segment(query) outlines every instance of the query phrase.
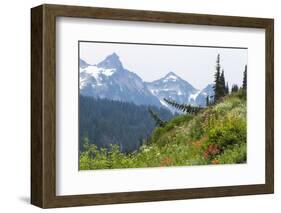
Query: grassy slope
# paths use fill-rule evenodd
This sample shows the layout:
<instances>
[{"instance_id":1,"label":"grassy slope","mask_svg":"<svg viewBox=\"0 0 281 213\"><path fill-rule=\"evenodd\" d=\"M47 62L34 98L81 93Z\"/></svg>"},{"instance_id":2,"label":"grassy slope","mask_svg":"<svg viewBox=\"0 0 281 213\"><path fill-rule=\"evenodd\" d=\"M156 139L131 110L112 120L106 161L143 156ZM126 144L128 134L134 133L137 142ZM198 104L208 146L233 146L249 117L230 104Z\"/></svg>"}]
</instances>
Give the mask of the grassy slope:
<instances>
[{"instance_id":1,"label":"grassy slope","mask_svg":"<svg viewBox=\"0 0 281 213\"><path fill-rule=\"evenodd\" d=\"M109 151L105 149L99 150L93 145L89 146L85 152L81 153L80 158L80 169L84 170L91 169L118 168L129 168L148 167L171 166L201 165L212 164L241 163L246 162L246 101L244 92L239 92L226 97L217 104L208 108L194 116L188 115L181 115L168 122L166 126L162 128L157 128L153 131L150 141L147 145L143 145L137 152L130 154L124 154L119 152L118 146L113 146Z\"/></svg>"}]
</instances>

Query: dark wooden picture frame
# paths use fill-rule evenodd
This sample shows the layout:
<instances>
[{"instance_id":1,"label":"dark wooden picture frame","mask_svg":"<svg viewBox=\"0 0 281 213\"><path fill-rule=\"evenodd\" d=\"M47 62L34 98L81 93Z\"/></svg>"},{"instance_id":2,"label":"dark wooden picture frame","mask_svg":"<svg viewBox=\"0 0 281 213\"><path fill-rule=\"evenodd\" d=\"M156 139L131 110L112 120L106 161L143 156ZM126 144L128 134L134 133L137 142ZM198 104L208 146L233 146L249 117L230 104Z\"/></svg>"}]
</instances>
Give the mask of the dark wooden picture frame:
<instances>
[{"instance_id":1,"label":"dark wooden picture frame","mask_svg":"<svg viewBox=\"0 0 281 213\"><path fill-rule=\"evenodd\" d=\"M239 17L162 12L133 10L101 8L55 5L42 5L31 9L31 204L44 208L90 205L122 203L155 201L229 196L260 194L274 193L274 19ZM266 59L266 117L265 122L266 128L265 145L266 166L265 171L265 184L251 185L211 187L206 188L178 189L151 191L94 194L61 196L56 196L56 39L56 17L68 17L102 19L167 23L221 26L256 28L265 29L266 38Z\"/></svg>"}]
</instances>

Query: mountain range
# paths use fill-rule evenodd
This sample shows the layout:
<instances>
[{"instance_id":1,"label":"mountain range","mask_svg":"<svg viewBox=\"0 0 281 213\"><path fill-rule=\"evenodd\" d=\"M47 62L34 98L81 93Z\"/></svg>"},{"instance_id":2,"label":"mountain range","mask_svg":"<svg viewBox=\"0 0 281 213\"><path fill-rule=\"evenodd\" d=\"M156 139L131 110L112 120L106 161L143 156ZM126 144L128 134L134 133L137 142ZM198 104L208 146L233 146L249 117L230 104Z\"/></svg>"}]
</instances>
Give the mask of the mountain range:
<instances>
[{"instance_id":1,"label":"mountain range","mask_svg":"<svg viewBox=\"0 0 281 213\"><path fill-rule=\"evenodd\" d=\"M206 97L214 95L212 84L207 85L202 91L195 88L188 82L177 75L173 72L169 72L163 77L152 82L146 82L142 80L142 78L135 73L123 67L123 65L119 57L116 53L107 56L104 60L97 64L92 65L81 59L79 60L80 74L80 95L88 96L105 99L115 100L134 103L137 105L153 105L159 107L163 106L174 112L174 108L170 108L163 99L166 98L173 100L179 103L183 103L201 106L206 106Z\"/></svg>"}]
</instances>

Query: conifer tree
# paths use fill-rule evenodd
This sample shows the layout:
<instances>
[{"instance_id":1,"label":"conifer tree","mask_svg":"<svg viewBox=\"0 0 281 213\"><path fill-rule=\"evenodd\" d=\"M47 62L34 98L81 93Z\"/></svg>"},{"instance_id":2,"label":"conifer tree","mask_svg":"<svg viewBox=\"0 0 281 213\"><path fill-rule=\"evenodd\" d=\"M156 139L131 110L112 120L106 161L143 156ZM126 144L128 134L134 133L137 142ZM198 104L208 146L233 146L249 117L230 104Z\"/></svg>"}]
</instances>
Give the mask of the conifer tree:
<instances>
[{"instance_id":1,"label":"conifer tree","mask_svg":"<svg viewBox=\"0 0 281 213\"><path fill-rule=\"evenodd\" d=\"M206 100L206 106L209 106L210 104L209 95L207 95Z\"/></svg>"},{"instance_id":2,"label":"conifer tree","mask_svg":"<svg viewBox=\"0 0 281 213\"><path fill-rule=\"evenodd\" d=\"M247 65L245 65L245 67L243 75L243 80L242 89L247 90Z\"/></svg>"},{"instance_id":3,"label":"conifer tree","mask_svg":"<svg viewBox=\"0 0 281 213\"><path fill-rule=\"evenodd\" d=\"M216 64L216 71L214 76L215 78L213 89L214 89L214 102L216 102L222 97L224 92L223 89L221 82L222 78L221 80L221 71L220 58L220 54L218 54Z\"/></svg>"},{"instance_id":4,"label":"conifer tree","mask_svg":"<svg viewBox=\"0 0 281 213\"><path fill-rule=\"evenodd\" d=\"M90 143L89 138L87 133L85 133L83 139L82 143L83 151L87 151L90 147Z\"/></svg>"},{"instance_id":5,"label":"conifer tree","mask_svg":"<svg viewBox=\"0 0 281 213\"><path fill-rule=\"evenodd\" d=\"M228 81L225 87L225 95L228 95L229 94L229 90Z\"/></svg>"},{"instance_id":6,"label":"conifer tree","mask_svg":"<svg viewBox=\"0 0 281 213\"><path fill-rule=\"evenodd\" d=\"M238 85L234 84L232 86L231 93L236 92L238 92L239 88Z\"/></svg>"},{"instance_id":7,"label":"conifer tree","mask_svg":"<svg viewBox=\"0 0 281 213\"><path fill-rule=\"evenodd\" d=\"M175 101L164 98L164 101L170 105L183 112L189 113L190 114L194 114L198 113L201 109L203 109L202 107L198 106L193 106L189 104L180 104Z\"/></svg>"},{"instance_id":8,"label":"conifer tree","mask_svg":"<svg viewBox=\"0 0 281 213\"><path fill-rule=\"evenodd\" d=\"M166 125L166 121L161 120L157 113L155 112L150 108L148 108L148 110L152 118L154 119L156 126L163 127Z\"/></svg>"},{"instance_id":9,"label":"conifer tree","mask_svg":"<svg viewBox=\"0 0 281 213\"><path fill-rule=\"evenodd\" d=\"M226 87L224 73L224 71L223 68L220 76L220 82L219 80L221 91L221 95L224 96L226 95Z\"/></svg>"}]
</instances>

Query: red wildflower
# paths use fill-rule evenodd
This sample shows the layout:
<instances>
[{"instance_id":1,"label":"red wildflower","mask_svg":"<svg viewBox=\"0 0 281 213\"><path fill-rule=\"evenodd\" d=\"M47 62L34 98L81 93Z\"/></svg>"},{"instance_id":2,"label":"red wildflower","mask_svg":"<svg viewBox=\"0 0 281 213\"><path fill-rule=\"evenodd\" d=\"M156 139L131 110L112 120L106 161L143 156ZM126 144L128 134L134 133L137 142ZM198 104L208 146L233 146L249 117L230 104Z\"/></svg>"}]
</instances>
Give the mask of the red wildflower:
<instances>
[{"instance_id":1,"label":"red wildflower","mask_svg":"<svg viewBox=\"0 0 281 213\"><path fill-rule=\"evenodd\" d=\"M167 156L167 157L164 158L161 163L161 166L170 166L171 165L173 160L172 159L172 158Z\"/></svg>"},{"instance_id":2,"label":"red wildflower","mask_svg":"<svg viewBox=\"0 0 281 213\"><path fill-rule=\"evenodd\" d=\"M210 144L204 152L204 157L207 158L212 157L220 153L221 151L218 145L214 144Z\"/></svg>"}]
</instances>

